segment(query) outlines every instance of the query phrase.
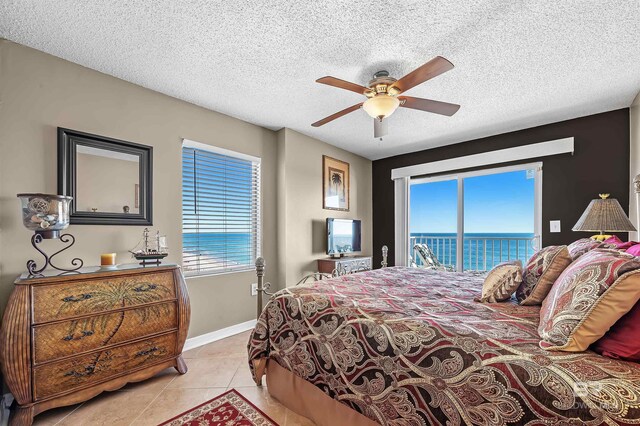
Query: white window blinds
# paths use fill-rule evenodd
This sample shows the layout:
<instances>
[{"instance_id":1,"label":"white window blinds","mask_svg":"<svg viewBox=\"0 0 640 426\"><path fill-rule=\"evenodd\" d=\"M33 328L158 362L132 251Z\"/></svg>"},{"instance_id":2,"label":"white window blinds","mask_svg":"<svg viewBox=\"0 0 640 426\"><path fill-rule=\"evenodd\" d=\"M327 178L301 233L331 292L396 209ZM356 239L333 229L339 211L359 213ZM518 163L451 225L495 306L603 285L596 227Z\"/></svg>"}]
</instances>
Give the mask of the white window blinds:
<instances>
[{"instance_id":1,"label":"white window blinds","mask_svg":"<svg viewBox=\"0 0 640 426\"><path fill-rule=\"evenodd\" d=\"M182 148L183 182L183 269L186 276L206 275L253 269L256 258L260 255L260 159L190 141L185 140Z\"/></svg>"}]
</instances>

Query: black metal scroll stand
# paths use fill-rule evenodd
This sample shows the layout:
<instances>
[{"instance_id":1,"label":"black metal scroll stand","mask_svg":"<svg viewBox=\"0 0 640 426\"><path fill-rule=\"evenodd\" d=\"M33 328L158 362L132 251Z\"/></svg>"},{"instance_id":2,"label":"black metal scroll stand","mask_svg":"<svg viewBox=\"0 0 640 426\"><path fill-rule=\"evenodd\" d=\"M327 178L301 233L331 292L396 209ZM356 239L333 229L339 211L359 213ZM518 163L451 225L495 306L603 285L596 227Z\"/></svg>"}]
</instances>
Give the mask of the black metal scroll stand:
<instances>
[{"instance_id":1,"label":"black metal scroll stand","mask_svg":"<svg viewBox=\"0 0 640 426\"><path fill-rule=\"evenodd\" d=\"M30 275L38 275L49 266L54 269L65 272L75 272L83 266L83 262L81 259L77 258L72 259L71 263L75 268L61 268L54 265L51 261L55 256L71 247L75 242L75 237L70 234L64 234L60 235L58 231L46 231L42 232L37 232L32 236L31 241L34 248L44 256L45 260L45 264L39 269L34 259L27 262L27 269ZM42 242L43 239L59 239L63 243L70 243L50 256L43 252L37 245Z\"/></svg>"}]
</instances>

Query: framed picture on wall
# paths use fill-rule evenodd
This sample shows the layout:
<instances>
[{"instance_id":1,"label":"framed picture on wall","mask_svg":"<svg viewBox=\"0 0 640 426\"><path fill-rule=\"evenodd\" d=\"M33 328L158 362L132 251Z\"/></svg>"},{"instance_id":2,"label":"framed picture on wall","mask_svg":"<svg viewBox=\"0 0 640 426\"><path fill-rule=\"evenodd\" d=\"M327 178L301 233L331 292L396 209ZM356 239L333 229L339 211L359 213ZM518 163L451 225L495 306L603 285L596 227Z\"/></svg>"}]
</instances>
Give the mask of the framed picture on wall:
<instances>
[{"instance_id":1,"label":"framed picture on wall","mask_svg":"<svg viewBox=\"0 0 640 426\"><path fill-rule=\"evenodd\" d=\"M323 158L323 209L349 211L349 190L350 184L349 163L344 162L325 155Z\"/></svg>"}]
</instances>

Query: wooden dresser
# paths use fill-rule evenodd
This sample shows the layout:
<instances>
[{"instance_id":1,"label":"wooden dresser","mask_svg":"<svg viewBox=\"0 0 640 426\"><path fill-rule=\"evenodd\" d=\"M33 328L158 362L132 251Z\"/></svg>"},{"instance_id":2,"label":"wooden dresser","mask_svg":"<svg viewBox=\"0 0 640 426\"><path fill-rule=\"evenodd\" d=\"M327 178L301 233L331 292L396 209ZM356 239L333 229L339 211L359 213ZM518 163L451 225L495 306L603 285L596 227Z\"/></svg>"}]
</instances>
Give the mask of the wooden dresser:
<instances>
[{"instance_id":1,"label":"wooden dresser","mask_svg":"<svg viewBox=\"0 0 640 426\"><path fill-rule=\"evenodd\" d=\"M318 272L322 273L331 274L335 271L337 275L343 275L363 271L371 270L372 266L372 258L369 256L347 256L349 257L333 258L328 258L318 259Z\"/></svg>"},{"instance_id":2,"label":"wooden dresser","mask_svg":"<svg viewBox=\"0 0 640 426\"><path fill-rule=\"evenodd\" d=\"M190 316L190 306L184 279L178 266L170 265L143 268L137 265L128 265L113 271L103 271L96 268L86 268L80 273L33 277L22 276L17 280L5 311L0 338L0 357L4 378L18 405L11 417L11 425L30 425L34 416L42 411L87 400L102 392L118 389L127 383L147 379L163 369L173 366L183 375L188 370L181 354L186 339Z\"/></svg>"}]
</instances>

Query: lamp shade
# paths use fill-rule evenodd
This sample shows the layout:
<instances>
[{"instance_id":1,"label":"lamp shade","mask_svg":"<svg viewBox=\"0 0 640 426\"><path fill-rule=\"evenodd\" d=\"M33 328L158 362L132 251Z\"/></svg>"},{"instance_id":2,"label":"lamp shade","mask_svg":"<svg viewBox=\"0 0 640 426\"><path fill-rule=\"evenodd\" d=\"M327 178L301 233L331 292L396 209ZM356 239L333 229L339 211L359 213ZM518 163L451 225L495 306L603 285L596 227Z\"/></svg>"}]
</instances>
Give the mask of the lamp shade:
<instances>
[{"instance_id":1,"label":"lamp shade","mask_svg":"<svg viewBox=\"0 0 640 426\"><path fill-rule=\"evenodd\" d=\"M370 98L364 102L363 109L373 118L383 119L389 117L397 109L401 102L395 97L384 94L379 94L374 97Z\"/></svg>"},{"instance_id":2,"label":"lamp shade","mask_svg":"<svg viewBox=\"0 0 640 426\"><path fill-rule=\"evenodd\" d=\"M623 232L636 231L635 227L627 216L617 200L608 198L609 194L599 194L601 198L592 200L578 221L571 230L576 231L603 232Z\"/></svg>"}]
</instances>

